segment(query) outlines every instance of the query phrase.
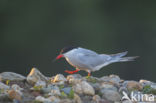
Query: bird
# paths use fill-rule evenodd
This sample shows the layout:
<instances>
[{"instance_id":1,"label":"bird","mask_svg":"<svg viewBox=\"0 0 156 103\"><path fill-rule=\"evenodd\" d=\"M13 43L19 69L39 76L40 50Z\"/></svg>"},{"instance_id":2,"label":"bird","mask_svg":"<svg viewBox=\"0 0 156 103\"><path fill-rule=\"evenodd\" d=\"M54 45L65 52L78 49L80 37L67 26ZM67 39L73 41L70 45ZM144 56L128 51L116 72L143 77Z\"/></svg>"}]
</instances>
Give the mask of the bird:
<instances>
[{"instance_id":1,"label":"bird","mask_svg":"<svg viewBox=\"0 0 156 103\"><path fill-rule=\"evenodd\" d=\"M76 70L73 71L65 70L66 73L73 74L81 70L88 72L88 76L91 76L91 72L93 72L97 71L106 66L113 63L117 62L121 62L134 61L138 56L127 57L123 57L129 52L127 51L123 52L114 54L99 54L94 51L77 46L67 46L62 49L61 48L60 54L54 59L57 60L61 58L65 58L68 63L74 67L75 67Z\"/></svg>"}]
</instances>

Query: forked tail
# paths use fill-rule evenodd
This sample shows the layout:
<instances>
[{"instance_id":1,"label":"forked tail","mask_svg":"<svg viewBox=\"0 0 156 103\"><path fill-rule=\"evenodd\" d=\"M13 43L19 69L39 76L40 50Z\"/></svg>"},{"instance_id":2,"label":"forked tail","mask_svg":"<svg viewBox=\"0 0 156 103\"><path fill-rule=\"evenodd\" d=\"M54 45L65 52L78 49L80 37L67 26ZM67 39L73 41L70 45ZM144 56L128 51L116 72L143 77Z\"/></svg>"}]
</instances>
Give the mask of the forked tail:
<instances>
[{"instance_id":1,"label":"forked tail","mask_svg":"<svg viewBox=\"0 0 156 103\"><path fill-rule=\"evenodd\" d=\"M127 51L125 52L114 54L111 55L112 59L112 62L122 62L133 61L140 56L125 57L122 56L125 56L128 52Z\"/></svg>"},{"instance_id":2,"label":"forked tail","mask_svg":"<svg viewBox=\"0 0 156 103\"><path fill-rule=\"evenodd\" d=\"M132 57L124 57L119 60L119 62L124 62L129 61L133 61L140 56L134 56Z\"/></svg>"}]
</instances>

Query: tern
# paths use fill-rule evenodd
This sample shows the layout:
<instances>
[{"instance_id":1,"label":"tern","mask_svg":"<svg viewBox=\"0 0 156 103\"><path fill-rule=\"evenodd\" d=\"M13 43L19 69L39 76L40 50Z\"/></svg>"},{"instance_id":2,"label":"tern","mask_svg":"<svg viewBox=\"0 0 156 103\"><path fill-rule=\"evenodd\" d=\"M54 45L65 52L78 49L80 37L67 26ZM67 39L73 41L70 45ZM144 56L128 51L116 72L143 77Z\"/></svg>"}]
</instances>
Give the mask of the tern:
<instances>
[{"instance_id":1,"label":"tern","mask_svg":"<svg viewBox=\"0 0 156 103\"><path fill-rule=\"evenodd\" d=\"M76 68L77 69L73 71L65 70L66 73L73 74L81 70L83 70L87 72L88 72L88 76L90 76L92 71L93 72L100 70L103 67L108 65L112 63L118 62L122 62L133 61L139 56L125 57L124 56L128 53L127 51L115 54L99 54L91 50L75 46L66 46L68 47L64 47L60 52L60 54L56 57L56 61L57 60L61 58L65 58L69 64Z\"/></svg>"}]
</instances>

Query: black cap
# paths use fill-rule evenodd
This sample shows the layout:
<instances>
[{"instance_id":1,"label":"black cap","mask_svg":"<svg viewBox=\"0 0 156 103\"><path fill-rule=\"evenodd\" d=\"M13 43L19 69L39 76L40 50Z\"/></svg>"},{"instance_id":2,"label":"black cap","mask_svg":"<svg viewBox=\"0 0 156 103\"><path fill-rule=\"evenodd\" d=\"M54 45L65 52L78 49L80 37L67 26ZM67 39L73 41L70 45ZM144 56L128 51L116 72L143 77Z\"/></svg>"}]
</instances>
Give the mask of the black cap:
<instances>
[{"instance_id":1,"label":"black cap","mask_svg":"<svg viewBox=\"0 0 156 103\"><path fill-rule=\"evenodd\" d=\"M78 46L67 46L63 48L60 52L60 54L62 54L67 52L73 49L78 48Z\"/></svg>"}]
</instances>

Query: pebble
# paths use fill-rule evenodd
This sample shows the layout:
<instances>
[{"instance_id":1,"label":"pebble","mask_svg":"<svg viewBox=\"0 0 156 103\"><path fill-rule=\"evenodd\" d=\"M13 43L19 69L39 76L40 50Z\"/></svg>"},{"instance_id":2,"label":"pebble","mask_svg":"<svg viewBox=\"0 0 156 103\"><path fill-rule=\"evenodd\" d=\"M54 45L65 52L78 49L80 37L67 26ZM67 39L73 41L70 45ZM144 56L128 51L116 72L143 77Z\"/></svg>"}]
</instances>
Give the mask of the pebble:
<instances>
[{"instance_id":1,"label":"pebble","mask_svg":"<svg viewBox=\"0 0 156 103\"><path fill-rule=\"evenodd\" d=\"M142 90L143 88L143 87L139 82L133 81L126 81L125 80L124 85L126 85L127 89L130 90Z\"/></svg>"},{"instance_id":2,"label":"pebble","mask_svg":"<svg viewBox=\"0 0 156 103\"><path fill-rule=\"evenodd\" d=\"M22 95L18 92L14 90L10 90L8 91L9 97L9 98L13 100L14 99L21 101L22 99Z\"/></svg>"},{"instance_id":3,"label":"pebble","mask_svg":"<svg viewBox=\"0 0 156 103\"><path fill-rule=\"evenodd\" d=\"M11 89L15 91L22 96L23 96L23 93L21 91L24 89L20 87L16 84L14 84L10 87L13 88Z\"/></svg>"},{"instance_id":4,"label":"pebble","mask_svg":"<svg viewBox=\"0 0 156 103\"><path fill-rule=\"evenodd\" d=\"M51 100L51 102L55 103L59 103L60 101L61 100L57 97L55 96L51 96L47 99Z\"/></svg>"},{"instance_id":5,"label":"pebble","mask_svg":"<svg viewBox=\"0 0 156 103\"><path fill-rule=\"evenodd\" d=\"M111 90L107 89L109 90L105 89L100 92L104 95L102 97L107 100L115 102L116 101L120 101L121 100L121 96L120 95L117 91Z\"/></svg>"},{"instance_id":6,"label":"pebble","mask_svg":"<svg viewBox=\"0 0 156 103\"><path fill-rule=\"evenodd\" d=\"M105 82L109 82L119 85L120 81L121 81L119 76L115 75L111 75L109 76L105 76L100 78L100 80Z\"/></svg>"},{"instance_id":7,"label":"pebble","mask_svg":"<svg viewBox=\"0 0 156 103\"><path fill-rule=\"evenodd\" d=\"M13 81L23 81L27 78L26 77L16 73L10 72L2 72L4 73L0 73L0 81L8 81L6 80Z\"/></svg>"},{"instance_id":8,"label":"pebble","mask_svg":"<svg viewBox=\"0 0 156 103\"><path fill-rule=\"evenodd\" d=\"M114 85L107 83L105 83L105 82L101 84L100 87L102 89L108 89L112 90L117 91L117 89Z\"/></svg>"},{"instance_id":9,"label":"pebble","mask_svg":"<svg viewBox=\"0 0 156 103\"><path fill-rule=\"evenodd\" d=\"M69 94L72 88L71 87L68 87L61 89L64 93Z\"/></svg>"},{"instance_id":10,"label":"pebble","mask_svg":"<svg viewBox=\"0 0 156 103\"><path fill-rule=\"evenodd\" d=\"M36 86L41 86L43 87L41 88L46 87L46 82L44 81L40 81L40 80L36 82L35 85Z\"/></svg>"},{"instance_id":11,"label":"pebble","mask_svg":"<svg viewBox=\"0 0 156 103\"><path fill-rule=\"evenodd\" d=\"M92 99L94 100L92 101L95 101L96 103L100 103L99 102L101 99L102 98L98 95L94 95Z\"/></svg>"},{"instance_id":12,"label":"pebble","mask_svg":"<svg viewBox=\"0 0 156 103\"><path fill-rule=\"evenodd\" d=\"M4 84L5 83L0 82L0 89L4 89L5 90L11 88L9 86Z\"/></svg>"},{"instance_id":13,"label":"pebble","mask_svg":"<svg viewBox=\"0 0 156 103\"><path fill-rule=\"evenodd\" d=\"M56 86L51 85L51 86L48 87L51 88L51 92L50 90L49 95L54 96L52 95L56 96L60 96L61 94L59 88Z\"/></svg>"},{"instance_id":14,"label":"pebble","mask_svg":"<svg viewBox=\"0 0 156 103\"><path fill-rule=\"evenodd\" d=\"M52 81L52 82L56 83L54 82L66 81L68 80L61 74L57 74Z\"/></svg>"},{"instance_id":15,"label":"pebble","mask_svg":"<svg viewBox=\"0 0 156 103\"><path fill-rule=\"evenodd\" d=\"M63 99L58 103L74 103L69 99Z\"/></svg>"},{"instance_id":16,"label":"pebble","mask_svg":"<svg viewBox=\"0 0 156 103\"><path fill-rule=\"evenodd\" d=\"M0 93L0 102L3 103L2 101L9 101L10 99L8 94L6 93Z\"/></svg>"},{"instance_id":17,"label":"pebble","mask_svg":"<svg viewBox=\"0 0 156 103\"><path fill-rule=\"evenodd\" d=\"M82 103L82 101L80 97L79 98L79 94L78 96L75 92L74 95L74 103Z\"/></svg>"},{"instance_id":18,"label":"pebble","mask_svg":"<svg viewBox=\"0 0 156 103\"><path fill-rule=\"evenodd\" d=\"M138 82L142 84L142 86L152 85L151 84L153 83L150 81L141 79L141 80Z\"/></svg>"},{"instance_id":19,"label":"pebble","mask_svg":"<svg viewBox=\"0 0 156 103\"><path fill-rule=\"evenodd\" d=\"M82 76L76 75L69 75L68 77L67 75L67 80L70 84L74 84L73 85L81 82L81 81L80 77Z\"/></svg>"},{"instance_id":20,"label":"pebble","mask_svg":"<svg viewBox=\"0 0 156 103\"><path fill-rule=\"evenodd\" d=\"M51 100L43 97L41 96L37 96L35 99L36 101L43 102L43 103L46 102L51 102Z\"/></svg>"},{"instance_id":21,"label":"pebble","mask_svg":"<svg viewBox=\"0 0 156 103\"><path fill-rule=\"evenodd\" d=\"M27 82L31 84L32 85L36 85L34 84L38 81L43 81L47 82L48 80L48 78L43 75L37 68L32 68L32 69L28 76L27 77Z\"/></svg>"},{"instance_id":22,"label":"pebble","mask_svg":"<svg viewBox=\"0 0 156 103\"><path fill-rule=\"evenodd\" d=\"M77 83L77 84L73 86L73 90L77 93L80 94L93 95L95 94L95 90L94 89L90 84L85 81L81 81L83 82Z\"/></svg>"},{"instance_id":23,"label":"pebble","mask_svg":"<svg viewBox=\"0 0 156 103\"><path fill-rule=\"evenodd\" d=\"M22 88L18 85L16 84L14 84L10 87L14 90L17 90L22 91L24 89Z\"/></svg>"},{"instance_id":24,"label":"pebble","mask_svg":"<svg viewBox=\"0 0 156 103\"><path fill-rule=\"evenodd\" d=\"M129 100L126 100L122 101L122 103L133 103L133 102ZM139 103L144 103L142 102L141 102Z\"/></svg>"}]
</instances>

